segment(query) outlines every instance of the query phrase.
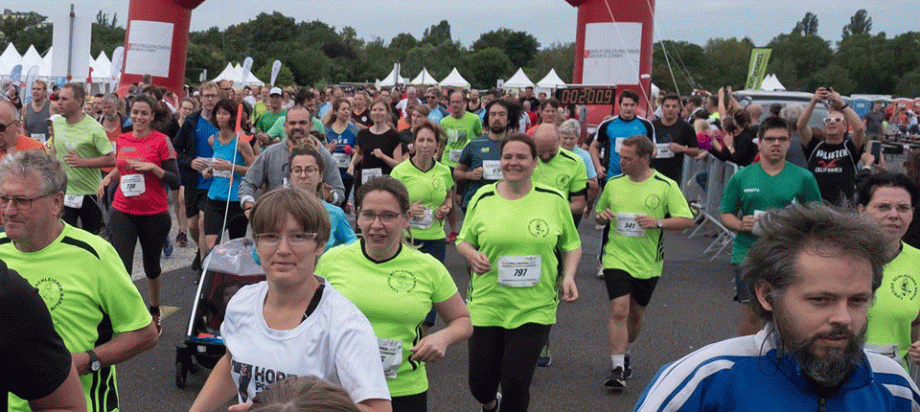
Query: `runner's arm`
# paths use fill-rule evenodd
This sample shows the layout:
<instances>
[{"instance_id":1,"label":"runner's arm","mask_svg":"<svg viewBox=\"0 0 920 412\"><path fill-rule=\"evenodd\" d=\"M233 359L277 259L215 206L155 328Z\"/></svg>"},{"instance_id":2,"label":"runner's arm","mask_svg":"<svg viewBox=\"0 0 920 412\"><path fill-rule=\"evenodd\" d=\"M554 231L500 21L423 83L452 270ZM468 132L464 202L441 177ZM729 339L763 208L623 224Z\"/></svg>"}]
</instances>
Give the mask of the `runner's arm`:
<instances>
[{"instance_id":1,"label":"runner's arm","mask_svg":"<svg viewBox=\"0 0 920 412\"><path fill-rule=\"evenodd\" d=\"M232 379L230 367L230 362L231 356L230 352L226 352L224 356L219 360L210 374L203 388L202 388L188 412L213 412L232 399L237 392L237 388Z\"/></svg>"}]
</instances>

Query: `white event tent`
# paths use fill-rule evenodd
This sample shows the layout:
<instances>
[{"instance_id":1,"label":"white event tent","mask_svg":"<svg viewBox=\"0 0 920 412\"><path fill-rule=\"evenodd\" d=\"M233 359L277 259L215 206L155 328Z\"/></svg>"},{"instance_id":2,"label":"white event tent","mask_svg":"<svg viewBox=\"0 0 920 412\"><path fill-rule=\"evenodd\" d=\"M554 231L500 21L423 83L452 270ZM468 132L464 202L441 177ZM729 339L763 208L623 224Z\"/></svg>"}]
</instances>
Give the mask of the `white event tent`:
<instances>
[{"instance_id":1,"label":"white event tent","mask_svg":"<svg viewBox=\"0 0 920 412\"><path fill-rule=\"evenodd\" d=\"M536 83L537 87L545 89L551 89L566 88L567 84L559 77L554 68L545 76L545 77Z\"/></svg>"},{"instance_id":2,"label":"white event tent","mask_svg":"<svg viewBox=\"0 0 920 412\"><path fill-rule=\"evenodd\" d=\"M451 72L438 84L442 87L454 87L468 89L471 85L468 81L461 76L456 68L453 68Z\"/></svg>"},{"instance_id":3,"label":"white event tent","mask_svg":"<svg viewBox=\"0 0 920 412\"><path fill-rule=\"evenodd\" d=\"M223 80L230 80L235 85L239 85L242 81L242 66L239 64L228 63L224 70L211 81L215 82ZM253 73L250 73L246 85L253 86L262 86L266 84L255 77Z\"/></svg>"},{"instance_id":4,"label":"white event tent","mask_svg":"<svg viewBox=\"0 0 920 412\"><path fill-rule=\"evenodd\" d=\"M394 68L384 79L379 81L378 87L382 86L387 87L394 86L398 84L404 84L408 83L408 79L404 78L398 72L399 63L394 63Z\"/></svg>"},{"instance_id":5,"label":"white event tent","mask_svg":"<svg viewBox=\"0 0 920 412\"><path fill-rule=\"evenodd\" d=\"M775 75L776 74L768 74L764 79L761 84L760 90L773 91L783 91L787 89L783 86Z\"/></svg>"},{"instance_id":6,"label":"white event tent","mask_svg":"<svg viewBox=\"0 0 920 412\"><path fill-rule=\"evenodd\" d=\"M510 78L504 82L504 89L523 89L527 87L534 87L535 85L527 76L520 67L517 72Z\"/></svg>"},{"instance_id":7,"label":"white event tent","mask_svg":"<svg viewBox=\"0 0 920 412\"><path fill-rule=\"evenodd\" d=\"M413 79L408 84L415 85L437 85L438 83L436 79L428 72L427 68L423 67L422 71Z\"/></svg>"}]
</instances>

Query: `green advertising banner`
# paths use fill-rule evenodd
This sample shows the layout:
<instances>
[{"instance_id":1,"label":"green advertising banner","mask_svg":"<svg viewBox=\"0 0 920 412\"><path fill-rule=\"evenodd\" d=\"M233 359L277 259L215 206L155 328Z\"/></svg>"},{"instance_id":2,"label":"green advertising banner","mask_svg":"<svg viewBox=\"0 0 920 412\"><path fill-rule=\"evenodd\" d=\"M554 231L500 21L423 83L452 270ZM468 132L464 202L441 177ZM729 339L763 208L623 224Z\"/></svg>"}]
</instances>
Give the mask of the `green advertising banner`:
<instances>
[{"instance_id":1,"label":"green advertising banner","mask_svg":"<svg viewBox=\"0 0 920 412\"><path fill-rule=\"evenodd\" d=\"M762 82L765 77L767 66L771 53L771 49L765 48L754 48L751 52L748 75L746 82L745 89L759 89Z\"/></svg>"}]
</instances>

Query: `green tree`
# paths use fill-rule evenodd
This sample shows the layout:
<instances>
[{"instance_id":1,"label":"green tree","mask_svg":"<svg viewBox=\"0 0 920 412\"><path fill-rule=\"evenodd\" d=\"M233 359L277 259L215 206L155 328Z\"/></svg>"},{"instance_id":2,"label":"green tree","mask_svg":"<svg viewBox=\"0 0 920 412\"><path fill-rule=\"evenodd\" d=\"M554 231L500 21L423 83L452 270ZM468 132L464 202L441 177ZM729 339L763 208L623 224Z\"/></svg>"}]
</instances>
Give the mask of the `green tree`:
<instances>
[{"instance_id":1,"label":"green tree","mask_svg":"<svg viewBox=\"0 0 920 412\"><path fill-rule=\"evenodd\" d=\"M305 48L293 52L281 59L285 66L288 66L294 75L296 83L300 85L314 85L321 81L327 82L333 81L330 72L333 65L331 60L322 52L318 50Z\"/></svg>"},{"instance_id":2,"label":"green tree","mask_svg":"<svg viewBox=\"0 0 920 412\"><path fill-rule=\"evenodd\" d=\"M532 80L537 81L547 74L551 69L555 69L560 78L567 83L571 83L574 65L575 43L555 43L544 49L539 51L531 61L531 66L525 70L529 76L533 75Z\"/></svg>"},{"instance_id":3,"label":"green tree","mask_svg":"<svg viewBox=\"0 0 920 412\"><path fill-rule=\"evenodd\" d=\"M34 12L29 12L19 18L12 18L0 19L0 39L4 48L11 42L20 53L25 53L30 45L34 45L39 52L43 52L51 47L52 39L52 25L48 22L46 17Z\"/></svg>"},{"instance_id":4,"label":"green tree","mask_svg":"<svg viewBox=\"0 0 920 412\"><path fill-rule=\"evenodd\" d=\"M393 38L390 42L389 47L391 49L401 50L405 51L410 49L414 47L418 44L418 40L411 34L407 33L400 33Z\"/></svg>"},{"instance_id":5,"label":"green tree","mask_svg":"<svg viewBox=\"0 0 920 412\"><path fill-rule=\"evenodd\" d=\"M491 88L495 86L496 82L499 78L503 78L507 79L515 71L515 66L504 52L500 48L491 47L472 52L466 55L465 62L469 76L467 80L471 82L472 86L481 89Z\"/></svg>"},{"instance_id":6,"label":"green tree","mask_svg":"<svg viewBox=\"0 0 920 412\"><path fill-rule=\"evenodd\" d=\"M694 89L699 89L704 81L703 76L705 72L706 62L704 49L698 45L684 41L672 41L666 40L654 44L653 59L652 81L664 90L679 92L683 94L687 94ZM667 53L667 60L665 56L665 49Z\"/></svg>"},{"instance_id":7,"label":"green tree","mask_svg":"<svg viewBox=\"0 0 920 412\"><path fill-rule=\"evenodd\" d=\"M444 42L452 41L450 25L446 20L442 20L438 25L433 25L424 31L422 38L420 42L434 46L436 46Z\"/></svg>"},{"instance_id":8,"label":"green tree","mask_svg":"<svg viewBox=\"0 0 920 412\"><path fill-rule=\"evenodd\" d=\"M851 79L847 70L836 63L832 63L822 68L810 77L807 84L803 90L815 90L820 87L825 87L829 86L834 88L834 90L844 95L848 95L857 91L857 87L856 82Z\"/></svg>"},{"instance_id":9,"label":"green tree","mask_svg":"<svg viewBox=\"0 0 920 412\"><path fill-rule=\"evenodd\" d=\"M112 16L110 21L107 15L100 10L96 16L96 20L91 27L91 54L94 58L98 56L100 52L105 51L108 57L111 58L111 54L114 49L120 46L124 46L126 38L126 29L117 25L117 13Z\"/></svg>"},{"instance_id":10,"label":"green tree","mask_svg":"<svg viewBox=\"0 0 920 412\"><path fill-rule=\"evenodd\" d=\"M890 47L884 32L874 36L867 34L852 35L842 38L839 44L837 52L834 57L834 61L849 72L850 76L856 83L856 92L887 94L893 93L901 73L895 73L896 62L905 50L895 50Z\"/></svg>"},{"instance_id":11,"label":"green tree","mask_svg":"<svg viewBox=\"0 0 920 412\"><path fill-rule=\"evenodd\" d=\"M706 83L701 85L711 91L726 85L731 85L736 89L746 81L749 58L753 44L751 40L747 38L741 39L732 38L728 39L710 39L704 48L704 56L706 61L704 70Z\"/></svg>"},{"instance_id":12,"label":"green tree","mask_svg":"<svg viewBox=\"0 0 920 412\"><path fill-rule=\"evenodd\" d=\"M844 26L842 35L845 37L852 35L868 34L871 30L872 26L872 19L868 15L866 9L859 9L850 19L850 23Z\"/></svg>"},{"instance_id":13,"label":"green tree","mask_svg":"<svg viewBox=\"0 0 920 412\"><path fill-rule=\"evenodd\" d=\"M793 33L805 36L810 35L817 35L818 27L818 19L816 15L810 12L807 12L803 19L798 22L793 30Z\"/></svg>"},{"instance_id":14,"label":"green tree","mask_svg":"<svg viewBox=\"0 0 920 412\"><path fill-rule=\"evenodd\" d=\"M915 97L920 95L920 69L918 69L907 73L900 79L894 91L894 94L901 96Z\"/></svg>"},{"instance_id":15,"label":"green tree","mask_svg":"<svg viewBox=\"0 0 920 412\"><path fill-rule=\"evenodd\" d=\"M477 51L493 47L503 50L514 66L523 67L528 66L531 61L536 55L540 47L540 44L535 37L525 32L513 31L506 28L483 33L478 40L472 44L472 50Z\"/></svg>"},{"instance_id":16,"label":"green tree","mask_svg":"<svg viewBox=\"0 0 920 412\"><path fill-rule=\"evenodd\" d=\"M290 68L282 64L281 68L276 79L275 86L280 87L284 87L296 85L298 84L293 73ZM254 72L255 76L262 81L269 85L271 80L271 72L273 61L260 67L258 71Z\"/></svg>"},{"instance_id":17,"label":"green tree","mask_svg":"<svg viewBox=\"0 0 920 412\"><path fill-rule=\"evenodd\" d=\"M809 87L811 76L830 63L833 58L833 52L828 42L816 35L800 35L794 32L790 34L782 34L774 38L766 47L772 49L771 57L768 67L768 72L775 74L781 82L790 90L815 90ZM747 70L748 64L747 60L743 66Z\"/></svg>"},{"instance_id":18,"label":"green tree","mask_svg":"<svg viewBox=\"0 0 920 412\"><path fill-rule=\"evenodd\" d=\"M187 49L186 67L185 74L187 84L199 84L199 76L205 70L207 70L206 80L216 77L223 69L227 62L218 48L209 44L203 43L201 44L189 43Z\"/></svg>"}]
</instances>

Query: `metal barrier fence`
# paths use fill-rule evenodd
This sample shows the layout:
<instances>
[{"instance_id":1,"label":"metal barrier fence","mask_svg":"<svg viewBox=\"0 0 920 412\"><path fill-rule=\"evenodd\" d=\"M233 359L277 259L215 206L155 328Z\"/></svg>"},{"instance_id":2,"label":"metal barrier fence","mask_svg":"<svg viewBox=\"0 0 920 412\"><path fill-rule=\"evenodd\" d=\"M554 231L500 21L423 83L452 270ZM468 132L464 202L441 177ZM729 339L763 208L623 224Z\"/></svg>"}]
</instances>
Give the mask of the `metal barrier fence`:
<instances>
[{"instance_id":1,"label":"metal barrier fence","mask_svg":"<svg viewBox=\"0 0 920 412\"><path fill-rule=\"evenodd\" d=\"M731 162L723 162L708 155L704 160L698 160L685 155L681 183L683 192L690 202L699 210L698 224L688 237L704 236L707 221L716 232L715 238L704 251L705 255L712 253L711 262L730 246L735 234L721 223L720 205L724 189L732 175L739 170L739 166ZM706 184L705 188L697 183L697 175L707 172L705 180ZM697 187L702 190L692 190Z\"/></svg>"}]
</instances>

